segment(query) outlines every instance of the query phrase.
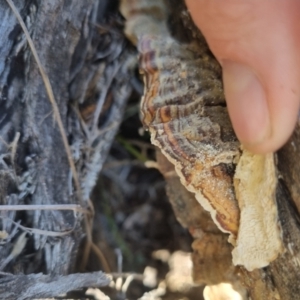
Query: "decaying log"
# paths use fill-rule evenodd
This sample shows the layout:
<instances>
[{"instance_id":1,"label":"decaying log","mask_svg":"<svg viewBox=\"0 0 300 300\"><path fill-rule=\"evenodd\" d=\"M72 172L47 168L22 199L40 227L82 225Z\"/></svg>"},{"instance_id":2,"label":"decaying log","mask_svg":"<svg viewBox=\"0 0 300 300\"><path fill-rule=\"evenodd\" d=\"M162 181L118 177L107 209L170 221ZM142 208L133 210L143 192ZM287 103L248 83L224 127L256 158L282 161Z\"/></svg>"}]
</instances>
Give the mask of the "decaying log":
<instances>
[{"instance_id":1,"label":"decaying log","mask_svg":"<svg viewBox=\"0 0 300 300\"><path fill-rule=\"evenodd\" d=\"M231 234L229 240L233 246L233 261L221 271L224 276L215 276L216 281L229 280L225 275L231 266L234 274L238 276L246 288L251 299L296 299L300 293L298 282L300 278L299 267L299 188L300 184L298 155L300 128L298 123L293 136L286 146L276 154L261 156L252 155L240 147L230 124L222 91L221 70L218 64L209 51L199 30L194 26L182 1L164 0L166 1L122 0L121 11L128 21L126 32L130 39L137 44L140 54L140 67L144 77L145 89L141 107L144 125L150 131L152 143L156 145L174 166L182 184L192 193L205 209L209 211L218 228ZM178 178L171 180L173 169L165 170L161 166L162 172L168 181L168 189L172 204L180 222L191 229L195 224L200 225L195 216L199 209L189 212L184 212L198 205L191 202L189 193L184 194L178 186ZM210 272L199 274L204 269L199 266L207 256L208 261L213 260L208 254L215 253L213 249L206 252L205 246L200 246L201 260L194 260L195 278L210 284L212 277ZM228 248L222 246L224 264L229 263ZM197 232L203 235L206 230L207 224L197 228ZM204 243L213 245L213 237ZM221 244L215 240L216 248ZM194 246L199 244L196 239Z\"/></svg>"}]
</instances>

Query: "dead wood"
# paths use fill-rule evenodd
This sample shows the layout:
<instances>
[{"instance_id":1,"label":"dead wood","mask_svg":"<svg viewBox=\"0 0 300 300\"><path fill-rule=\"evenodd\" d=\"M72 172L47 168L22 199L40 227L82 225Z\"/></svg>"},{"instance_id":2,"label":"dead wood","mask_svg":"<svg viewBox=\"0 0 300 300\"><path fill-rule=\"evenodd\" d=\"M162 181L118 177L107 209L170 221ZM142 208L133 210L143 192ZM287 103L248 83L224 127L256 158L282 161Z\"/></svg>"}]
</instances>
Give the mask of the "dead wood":
<instances>
[{"instance_id":1,"label":"dead wood","mask_svg":"<svg viewBox=\"0 0 300 300\"><path fill-rule=\"evenodd\" d=\"M0 212L1 232L0 255L0 266L3 271L18 275L5 278L25 293L30 288L29 299L46 292L52 280L75 271L79 245L86 239L88 243L82 258L83 264L91 250L98 251L91 242L92 210L89 198L121 120L126 101L131 92L130 76L134 59L134 52L124 36L122 29L122 19L118 12L117 1L99 1L95 0L66 2L62 1L12 1L23 20L36 51L35 58L32 46L12 9L5 0L0 0L0 38L2 42L0 62L0 204L4 205ZM74 284L67 288L62 285L59 293L98 281L88 275L78 275L78 282L74 279L77 275L56 281L56 288L73 278ZM48 76L54 97L49 101L41 71ZM9 291L5 288L0 291L0 298L6 299ZM44 281L47 285L34 286L32 279ZM48 275L32 275L41 272ZM80 183L76 184L76 173ZM72 161L76 169L72 171ZM41 67L36 63L40 59ZM85 217L85 226L81 223ZM27 207L22 211L22 204Z\"/></svg>"},{"instance_id":2,"label":"dead wood","mask_svg":"<svg viewBox=\"0 0 300 300\"><path fill-rule=\"evenodd\" d=\"M13 300L20 300L55 297L66 293L73 290L77 290L86 287L103 287L109 284L110 280L103 272L94 272L92 273L87 273L83 274L79 273L63 276L55 276L39 274L21 275L8 275L0 278L0 294L2 299Z\"/></svg>"}]
</instances>

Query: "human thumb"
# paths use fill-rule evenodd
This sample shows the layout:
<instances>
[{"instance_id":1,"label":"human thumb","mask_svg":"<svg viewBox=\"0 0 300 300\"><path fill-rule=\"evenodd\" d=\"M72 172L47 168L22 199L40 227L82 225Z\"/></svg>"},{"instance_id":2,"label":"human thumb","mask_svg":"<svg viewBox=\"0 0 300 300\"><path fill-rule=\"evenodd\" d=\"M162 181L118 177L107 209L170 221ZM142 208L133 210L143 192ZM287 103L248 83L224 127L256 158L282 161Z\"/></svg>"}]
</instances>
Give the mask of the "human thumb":
<instances>
[{"instance_id":1,"label":"human thumb","mask_svg":"<svg viewBox=\"0 0 300 300\"><path fill-rule=\"evenodd\" d=\"M283 145L292 133L298 116L300 97L300 0L274 0L270 1L252 0L243 1L239 0L185 0L194 21L204 35L211 50L222 66L224 88L229 114L236 134L245 147L254 152L263 153L274 151Z\"/></svg>"}]
</instances>

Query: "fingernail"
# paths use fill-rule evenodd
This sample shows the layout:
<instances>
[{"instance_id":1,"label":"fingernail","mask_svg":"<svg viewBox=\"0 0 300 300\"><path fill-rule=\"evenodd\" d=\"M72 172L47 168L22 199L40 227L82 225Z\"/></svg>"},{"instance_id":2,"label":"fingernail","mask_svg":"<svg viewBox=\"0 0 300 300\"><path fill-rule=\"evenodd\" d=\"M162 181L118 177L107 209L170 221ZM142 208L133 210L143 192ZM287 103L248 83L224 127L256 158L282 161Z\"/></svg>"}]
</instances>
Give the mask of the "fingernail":
<instances>
[{"instance_id":1,"label":"fingernail","mask_svg":"<svg viewBox=\"0 0 300 300\"><path fill-rule=\"evenodd\" d=\"M266 94L262 85L253 71L249 68L241 64L229 61L222 61L223 73L223 79L225 95L230 117L236 134L242 144L250 146L263 143L271 134L270 119Z\"/></svg>"}]
</instances>

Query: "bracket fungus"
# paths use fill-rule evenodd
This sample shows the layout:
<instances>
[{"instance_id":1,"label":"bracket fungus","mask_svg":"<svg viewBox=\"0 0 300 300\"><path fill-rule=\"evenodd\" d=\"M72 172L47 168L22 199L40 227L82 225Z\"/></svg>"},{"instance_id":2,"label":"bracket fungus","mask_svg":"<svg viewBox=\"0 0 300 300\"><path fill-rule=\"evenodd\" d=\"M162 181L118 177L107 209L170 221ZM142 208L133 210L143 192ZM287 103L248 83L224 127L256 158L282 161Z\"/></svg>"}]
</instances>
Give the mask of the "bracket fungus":
<instances>
[{"instance_id":1,"label":"bracket fungus","mask_svg":"<svg viewBox=\"0 0 300 300\"><path fill-rule=\"evenodd\" d=\"M220 230L230 234L229 241L236 247L233 251L233 263L243 265L249 270L264 267L283 250L277 216L277 208L275 199L276 175L273 154L266 156L257 156L241 149L230 122L223 92L221 67L210 52L204 39L199 32L190 42L182 43L176 40L168 30L167 21L162 18L168 15L162 0L123 0L121 9L127 21L126 31L132 40L137 41L140 58L140 68L144 78L144 95L141 102L142 121L151 134L151 140L175 167L182 183L189 191L194 193L197 200L210 214ZM141 26L146 22L148 26Z\"/></svg>"},{"instance_id":2,"label":"bracket fungus","mask_svg":"<svg viewBox=\"0 0 300 300\"><path fill-rule=\"evenodd\" d=\"M231 173L239 154L239 145L233 133L227 130L223 132L217 120L225 118L228 128L229 121L222 92L221 81L213 79L220 77L220 69L217 63L210 64L208 58L204 51L195 52L193 48L178 43L170 37L160 39L145 35L139 42L139 51L141 55L140 66L144 74L145 90L141 105L142 119L144 124L150 131L152 143L160 148L163 153L174 165L183 185L190 191L194 193L197 199L205 209L211 213L212 217L221 230L228 232L236 236L238 227L239 211L233 189Z\"/></svg>"}]
</instances>

